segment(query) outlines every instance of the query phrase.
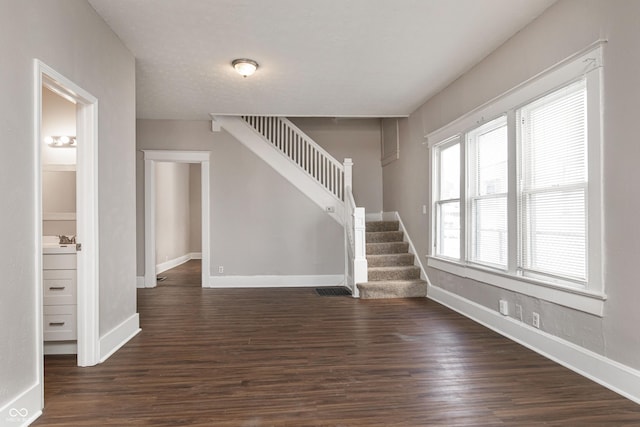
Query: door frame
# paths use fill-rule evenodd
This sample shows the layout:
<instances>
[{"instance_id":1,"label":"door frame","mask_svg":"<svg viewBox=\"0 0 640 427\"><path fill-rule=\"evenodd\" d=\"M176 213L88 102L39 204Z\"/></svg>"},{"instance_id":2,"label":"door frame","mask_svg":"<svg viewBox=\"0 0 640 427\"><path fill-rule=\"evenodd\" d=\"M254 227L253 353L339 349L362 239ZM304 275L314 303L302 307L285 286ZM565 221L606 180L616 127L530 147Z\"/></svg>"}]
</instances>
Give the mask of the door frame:
<instances>
[{"instance_id":1,"label":"door frame","mask_svg":"<svg viewBox=\"0 0 640 427\"><path fill-rule=\"evenodd\" d=\"M201 227L202 239L201 243L202 259L201 275L202 287L209 287L210 262L210 151L152 150L142 150L144 155L144 189L145 211L145 263L144 288L152 288L156 286L156 214L155 210L156 202L156 162L165 162L201 164Z\"/></svg>"},{"instance_id":2,"label":"door frame","mask_svg":"<svg viewBox=\"0 0 640 427\"><path fill-rule=\"evenodd\" d=\"M34 59L34 144L35 248L35 274L37 355L40 366L38 378L43 385L44 379L44 369L42 271L42 161L41 150L44 139L41 133L42 121L42 87L46 87L76 105L76 136L77 140L76 183L76 232L78 243L82 243L82 250L77 253L77 366L92 366L99 363L99 274L98 251L99 247L98 208L98 99L66 77L38 59Z\"/></svg>"}]
</instances>

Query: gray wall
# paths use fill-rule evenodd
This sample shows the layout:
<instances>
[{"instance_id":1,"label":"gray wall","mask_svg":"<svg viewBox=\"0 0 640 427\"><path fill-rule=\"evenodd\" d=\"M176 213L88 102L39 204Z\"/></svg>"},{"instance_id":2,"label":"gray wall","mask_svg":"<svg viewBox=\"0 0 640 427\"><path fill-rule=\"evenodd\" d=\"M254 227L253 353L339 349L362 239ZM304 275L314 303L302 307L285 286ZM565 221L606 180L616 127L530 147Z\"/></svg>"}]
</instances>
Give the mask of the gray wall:
<instances>
[{"instance_id":1,"label":"gray wall","mask_svg":"<svg viewBox=\"0 0 640 427\"><path fill-rule=\"evenodd\" d=\"M335 158L341 162L348 157L353 158L353 190L356 203L359 207L365 207L367 212L382 212L382 168L380 159L381 153L381 124L379 119L343 119L321 118L290 118L291 121Z\"/></svg>"},{"instance_id":2,"label":"gray wall","mask_svg":"<svg viewBox=\"0 0 640 427\"><path fill-rule=\"evenodd\" d=\"M191 216L190 209L190 168L188 163L157 162L156 167L156 265L187 255L190 251Z\"/></svg>"},{"instance_id":3,"label":"gray wall","mask_svg":"<svg viewBox=\"0 0 640 427\"><path fill-rule=\"evenodd\" d=\"M202 251L202 218L201 211L202 207L201 202L201 166L198 164L189 164L189 194L190 216L190 227L189 252L194 253L198 253Z\"/></svg>"},{"instance_id":4,"label":"gray wall","mask_svg":"<svg viewBox=\"0 0 640 427\"><path fill-rule=\"evenodd\" d=\"M4 153L0 157L0 192L3 198L0 233L11 245L0 246L0 270L3 274L0 289L0 407L36 383L36 374L40 361L36 360L35 274L36 256L34 181L35 171L33 135L33 59L38 58L67 77L99 99L99 165L100 297L99 330L101 336L135 313L136 307L135 285L135 192L132 184L135 180L135 64L134 57L86 2L70 1L0 0L0 55L3 59L0 69L0 123L4 138L12 142L1 145Z\"/></svg>"},{"instance_id":5,"label":"gray wall","mask_svg":"<svg viewBox=\"0 0 640 427\"><path fill-rule=\"evenodd\" d=\"M148 120L137 120L137 149L207 150L211 152L210 198L211 206L211 275L218 275L218 266L224 266L224 275L309 275L340 274L344 273L343 232L339 225L280 175L226 132L212 132L208 121ZM137 165L138 275L144 275L144 168L143 155L139 152Z\"/></svg>"},{"instance_id":6,"label":"gray wall","mask_svg":"<svg viewBox=\"0 0 640 427\"><path fill-rule=\"evenodd\" d=\"M475 67L414 112L408 120L401 121L400 159L383 168L384 209L399 211L421 256L427 253L429 238L428 218L420 213L420 206L427 203L430 179L427 147L422 144L425 135L542 71L601 38L609 39L605 49L603 171L604 193L604 271L607 299L602 318L502 290L431 269L429 273L432 283L495 310L499 296L521 301L528 314L534 309L541 311L544 330L633 368L640 369L640 336L636 330L640 320L640 289L635 268L640 250L640 200L635 193L640 146L637 142L637 119L640 115L640 48L640 2L632 0L561 0Z\"/></svg>"}]
</instances>

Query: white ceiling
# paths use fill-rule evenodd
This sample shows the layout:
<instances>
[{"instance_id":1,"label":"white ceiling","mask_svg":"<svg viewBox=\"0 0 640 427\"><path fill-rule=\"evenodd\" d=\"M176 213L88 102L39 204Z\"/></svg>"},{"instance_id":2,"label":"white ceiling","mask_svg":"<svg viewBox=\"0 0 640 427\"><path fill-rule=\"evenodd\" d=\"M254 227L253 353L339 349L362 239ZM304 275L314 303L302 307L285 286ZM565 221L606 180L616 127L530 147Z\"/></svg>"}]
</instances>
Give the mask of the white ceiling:
<instances>
[{"instance_id":1,"label":"white ceiling","mask_svg":"<svg viewBox=\"0 0 640 427\"><path fill-rule=\"evenodd\" d=\"M139 118L166 119L208 119L210 113L303 116L353 117L358 116L384 117L408 115L428 99L465 72L549 7L556 0L88 0L136 57L137 113ZM234 72L230 61L242 57L254 59L261 65L252 77L243 78Z\"/></svg>"}]
</instances>

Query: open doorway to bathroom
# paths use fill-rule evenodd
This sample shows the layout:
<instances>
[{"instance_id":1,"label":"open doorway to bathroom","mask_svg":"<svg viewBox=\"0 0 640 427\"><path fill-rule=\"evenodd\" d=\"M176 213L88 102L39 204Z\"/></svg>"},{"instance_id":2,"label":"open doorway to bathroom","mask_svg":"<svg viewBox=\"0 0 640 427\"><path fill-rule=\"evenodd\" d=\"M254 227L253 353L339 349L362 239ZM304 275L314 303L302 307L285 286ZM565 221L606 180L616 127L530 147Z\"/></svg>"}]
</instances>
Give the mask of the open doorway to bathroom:
<instances>
[{"instance_id":1,"label":"open doorway to bathroom","mask_svg":"<svg viewBox=\"0 0 640 427\"><path fill-rule=\"evenodd\" d=\"M98 265L98 194L97 151L98 100L79 86L39 60L34 60L34 157L35 165L34 196L35 200L34 225L36 232L35 253L36 279L34 284L37 297L35 316L38 326L36 339L39 343L36 356L43 362L45 354L75 354L77 366L92 366L100 362L99 342ZM39 384L43 383L44 375L42 362L38 374Z\"/></svg>"},{"instance_id":2,"label":"open doorway to bathroom","mask_svg":"<svg viewBox=\"0 0 640 427\"><path fill-rule=\"evenodd\" d=\"M77 262L76 237L77 211L76 200L77 176L76 104L43 84L41 94L42 100L41 133L44 137L41 146L42 216L42 242L43 264L42 274L43 304L43 342L45 355L77 355Z\"/></svg>"}]
</instances>

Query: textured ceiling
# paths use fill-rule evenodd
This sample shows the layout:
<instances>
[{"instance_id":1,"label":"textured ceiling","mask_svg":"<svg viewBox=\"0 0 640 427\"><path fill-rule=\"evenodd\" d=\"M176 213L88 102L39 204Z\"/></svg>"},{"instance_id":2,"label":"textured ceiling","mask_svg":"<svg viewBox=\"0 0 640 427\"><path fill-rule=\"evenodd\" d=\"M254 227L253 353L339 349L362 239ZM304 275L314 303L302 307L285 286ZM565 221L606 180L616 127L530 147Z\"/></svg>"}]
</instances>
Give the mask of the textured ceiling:
<instances>
[{"instance_id":1,"label":"textured ceiling","mask_svg":"<svg viewBox=\"0 0 640 427\"><path fill-rule=\"evenodd\" d=\"M380 117L408 115L430 97L445 87L539 15L556 0L88 0L136 57L137 113L139 118L166 119L208 119L210 113L343 117L363 116ZM261 66L253 77L243 78L235 73L230 64L233 59L241 57L255 59Z\"/></svg>"}]
</instances>

